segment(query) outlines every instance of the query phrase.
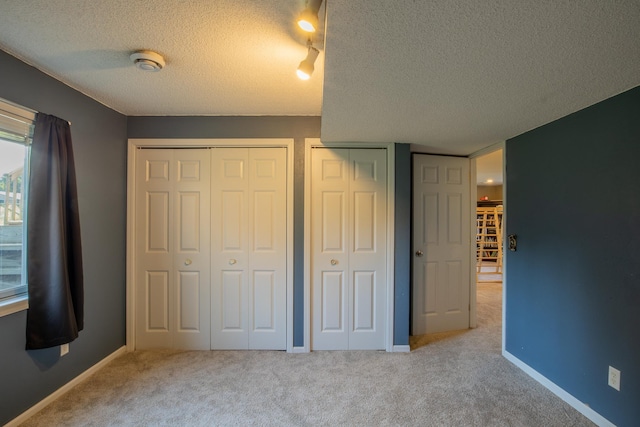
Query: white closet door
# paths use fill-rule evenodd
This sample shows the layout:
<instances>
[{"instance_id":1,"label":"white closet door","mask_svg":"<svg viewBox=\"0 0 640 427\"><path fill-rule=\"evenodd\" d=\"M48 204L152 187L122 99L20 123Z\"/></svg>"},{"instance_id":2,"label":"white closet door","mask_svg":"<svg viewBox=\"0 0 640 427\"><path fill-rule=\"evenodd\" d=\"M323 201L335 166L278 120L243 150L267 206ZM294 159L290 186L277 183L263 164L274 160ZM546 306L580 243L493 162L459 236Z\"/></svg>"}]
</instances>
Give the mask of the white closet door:
<instances>
[{"instance_id":1,"label":"white closet door","mask_svg":"<svg viewBox=\"0 0 640 427\"><path fill-rule=\"evenodd\" d=\"M211 295L212 317L211 343L213 349L286 349L286 150L281 148L220 148L212 151L212 251L211 255L212 277L212 291Z\"/></svg>"},{"instance_id":2,"label":"white closet door","mask_svg":"<svg viewBox=\"0 0 640 427\"><path fill-rule=\"evenodd\" d=\"M387 181L386 150L378 149L351 149L350 153L351 173L350 186L350 214L349 218L350 240L349 270L350 278L349 296L350 306L350 326L349 349L385 349L386 299L386 271L387 242L386 238L387 216Z\"/></svg>"},{"instance_id":3,"label":"white closet door","mask_svg":"<svg viewBox=\"0 0 640 427\"><path fill-rule=\"evenodd\" d=\"M312 349L317 350L372 349L384 349L386 297L386 205L387 198L386 165L386 151L373 149L312 149L311 187L312 195L311 218L312 227L311 248L312 304Z\"/></svg>"},{"instance_id":4,"label":"white closet door","mask_svg":"<svg viewBox=\"0 0 640 427\"><path fill-rule=\"evenodd\" d=\"M210 273L209 262L210 170L209 149L174 150L170 149L147 149L138 151L136 170L136 309L136 348L168 347L190 349L208 349L210 345Z\"/></svg>"},{"instance_id":5,"label":"white closet door","mask_svg":"<svg viewBox=\"0 0 640 427\"><path fill-rule=\"evenodd\" d=\"M349 226L348 222L349 180L349 149L313 149L311 169L311 233L312 327L312 350L345 350L349 348L348 302L349 258L348 240Z\"/></svg>"},{"instance_id":6,"label":"white closet door","mask_svg":"<svg viewBox=\"0 0 640 427\"><path fill-rule=\"evenodd\" d=\"M470 184L469 171L469 160L465 158L424 155L414 155L413 174L413 249L414 253L412 291L413 308L412 331L414 335L463 329L469 328L470 256L470 221L469 188Z\"/></svg>"},{"instance_id":7,"label":"white closet door","mask_svg":"<svg viewBox=\"0 0 640 427\"><path fill-rule=\"evenodd\" d=\"M249 213L248 234L249 242L248 299L249 349L261 349L282 350L286 349L286 196L286 150L282 148L251 148L249 152Z\"/></svg>"}]
</instances>

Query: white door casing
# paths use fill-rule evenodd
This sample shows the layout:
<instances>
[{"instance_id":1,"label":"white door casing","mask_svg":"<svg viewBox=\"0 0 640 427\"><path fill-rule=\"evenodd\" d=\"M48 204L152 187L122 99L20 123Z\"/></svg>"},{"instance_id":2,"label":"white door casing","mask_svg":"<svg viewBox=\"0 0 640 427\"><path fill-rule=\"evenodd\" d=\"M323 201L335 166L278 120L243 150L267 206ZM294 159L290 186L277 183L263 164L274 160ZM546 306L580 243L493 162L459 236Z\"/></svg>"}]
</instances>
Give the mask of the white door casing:
<instances>
[{"instance_id":1,"label":"white door casing","mask_svg":"<svg viewBox=\"0 0 640 427\"><path fill-rule=\"evenodd\" d=\"M470 264L470 196L469 159L465 158L414 154L413 163L413 227L412 334L416 335L454 330L469 328Z\"/></svg>"},{"instance_id":2,"label":"white door casing","mask_svg":"<svg viewBox=\"0 0 640 427\"><path fill-rule=\"evenodd\" d=\"M136 326L137 348L169 347L191 349L208 349L210 329L209 312L209 280L210 276L209 259L209 201L210 165L208 149L173 150L169 149L155 150L140 150L137 156L136 177L137 192L135 225L136 241Z\"/></svg>"},{"instance_id":3,"label":"white door casing","mask_svg":"<svg viewBox=\"0 0 640 427\"><path fill-rule=\"evenodd\" d=\"M385 349L387 297L387 181L386 149L332 149L318 148L311 151L311 234L312 349L316 350Z\"/></svg>"},{"instance_id":4,"label":"white door casing","mask_svg":"<svg viewBox=\"0 0 640 427\"><path fill-rule=\"evenodd\" d=\"M212 152L212 241L211 264L212 271L211 314L211 345L213 349L286 349L286 150L282 148L218 148Z\"/></svg>"}]
</instances>

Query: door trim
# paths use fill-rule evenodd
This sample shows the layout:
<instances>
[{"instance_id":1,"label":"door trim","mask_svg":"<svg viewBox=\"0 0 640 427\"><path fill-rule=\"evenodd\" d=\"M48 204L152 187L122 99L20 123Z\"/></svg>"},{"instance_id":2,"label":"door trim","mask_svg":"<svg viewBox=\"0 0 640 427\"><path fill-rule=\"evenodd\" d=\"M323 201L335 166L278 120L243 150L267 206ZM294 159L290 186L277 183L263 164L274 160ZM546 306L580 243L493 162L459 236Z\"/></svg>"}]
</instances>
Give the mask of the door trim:
<instances>
[{"instance_id":1,"label":"door trim","mask_svg":"<svg viewBox=\"0 0 640 427\"><path fill-rule=\"evenodd\" d=\"M394 274L394 241L395 183L395 143L323 143L319 138L309 138L305 140L304 199L304 321L304 348L296 348L298 352L311 352L311 272L310 268L311 256L311 218L310 214L311 204L311 151L313 147L328 148L381 148L386 150L387 156L387 246L386 250L387 256L387 275L386 279L387 291L386 329L385 334L385 351L394 352L393 338L394 324L394 293L395 289Z\"/></svg>"},{"instance_id":2,"label":"door trim","mask_svg":"<svg viewBox=\"0 0 640 427\"><path fill-rule=\"evenodd\" d=\"M136 156L138 148L185 148L226 147L244 147L248 148L259 147L285 147L287 151L286 162L287 168L286 193L287 231L286 250L287 274L286 285L287 289L286 322L286 331L287 337L286 352L293 352L293 206L294 138L228 139L144 139L134 138L128 140L127 176L126 265L126 345L127 351L134 351L136 346L135 325L135 285L135 244L135 199Z\"/></svg>"}]
</instances>

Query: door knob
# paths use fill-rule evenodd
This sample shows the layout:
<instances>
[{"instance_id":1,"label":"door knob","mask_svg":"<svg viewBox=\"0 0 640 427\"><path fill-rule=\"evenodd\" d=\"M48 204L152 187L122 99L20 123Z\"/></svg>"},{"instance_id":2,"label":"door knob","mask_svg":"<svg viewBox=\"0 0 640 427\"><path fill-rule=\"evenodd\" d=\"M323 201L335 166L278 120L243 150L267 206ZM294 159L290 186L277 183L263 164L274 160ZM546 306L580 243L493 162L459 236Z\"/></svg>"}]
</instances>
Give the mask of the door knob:
<instances>
[{"instance_id":1,"label":"door knob","mask_svg":"<svg viewBox=\"0 0 640 427\"><path fill-rule=\"evenodd\" d=\"M186 264L187 266L192 264L192 260L190 259L186 259L184 262L185 266Z\"/></svg>"},{"instance_id":2,"label":"door knob","mask_svg":"<svg viewBox=\"0 0 640 427\"><path fill-rule=\"evenodd\" d=\"M419 250L417 250L415 254L417 255L415 256L422 257L423 255L423 251Z\"/></svg>"},{"instance_id":3,"label":"door knob","mask_svg":"<svg viewBox=\"0 0 640 427\"><path fill-rule=\"evenodd\" d=\"M338 260L334 259L333 259L330 261L331 265L335 265L334 266L338 264Z\"/></svg>"},{"instance_id":4,"label":"door knob","mask_svg":"<svg viewBox=\"0 0 640 427\"><path fill-rule=\"evenodd\" d=\"M230 265L233 265L237 263L237 260L235 259L230 259L229 262Z\"/></svg>"}]
</instances>

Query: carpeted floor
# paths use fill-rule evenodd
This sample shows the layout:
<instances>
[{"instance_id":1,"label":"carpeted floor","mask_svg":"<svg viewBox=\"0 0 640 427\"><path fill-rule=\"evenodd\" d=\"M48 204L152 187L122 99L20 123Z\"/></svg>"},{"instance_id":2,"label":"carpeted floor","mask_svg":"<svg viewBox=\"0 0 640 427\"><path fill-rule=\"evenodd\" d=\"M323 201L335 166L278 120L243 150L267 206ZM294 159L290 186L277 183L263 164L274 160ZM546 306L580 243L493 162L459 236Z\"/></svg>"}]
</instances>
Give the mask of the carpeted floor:
<instances>
[{"instance_id":1,"label":"carpeted floor","mask_svg":"<svg viewBox=\"0 0 640 427\"><path fill-rule=\"evenodd\" d=\"M275 425L281 426L344 425L375 426L386 425L431 426L593 426L591 422L514 366L501 356L501 284L479 284L478 301L478 329L411 338L412 353L391 353L372 351L326 351L303 354L263 351L142 351L124 355L27 421L23 426L158 426Z\"/></svg>"}]
</instances>

